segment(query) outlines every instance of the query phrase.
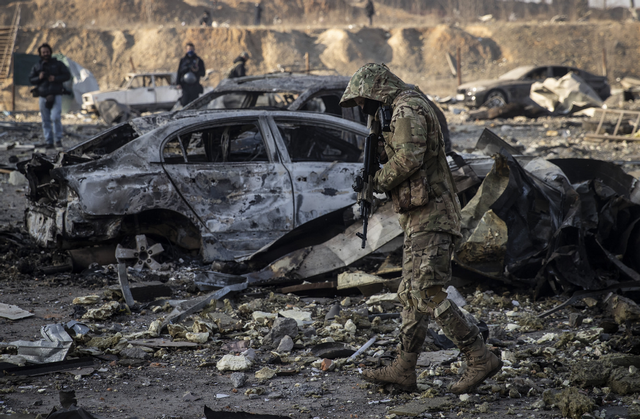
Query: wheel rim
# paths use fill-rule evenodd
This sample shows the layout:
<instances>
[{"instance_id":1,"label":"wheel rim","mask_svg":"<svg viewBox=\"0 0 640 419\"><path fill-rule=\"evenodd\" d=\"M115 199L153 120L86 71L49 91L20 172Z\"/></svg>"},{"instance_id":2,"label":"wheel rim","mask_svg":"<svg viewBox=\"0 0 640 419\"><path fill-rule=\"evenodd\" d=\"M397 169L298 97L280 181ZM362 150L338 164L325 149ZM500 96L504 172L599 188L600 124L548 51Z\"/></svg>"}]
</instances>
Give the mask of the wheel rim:
<instances>
[{"instance_id":1,"label":"wheel rim","mask_svg":"<svg viewBox=\"0 0 640 419\"><path fill-rule=\"evenodd\" d=\"M494 92L490 94L489 94L486 100L485 101L484 105L490 108L499 107L503 106L507 104L507 102L505 98L502 93L498 92Z\"/></svg>"}]
</instances>

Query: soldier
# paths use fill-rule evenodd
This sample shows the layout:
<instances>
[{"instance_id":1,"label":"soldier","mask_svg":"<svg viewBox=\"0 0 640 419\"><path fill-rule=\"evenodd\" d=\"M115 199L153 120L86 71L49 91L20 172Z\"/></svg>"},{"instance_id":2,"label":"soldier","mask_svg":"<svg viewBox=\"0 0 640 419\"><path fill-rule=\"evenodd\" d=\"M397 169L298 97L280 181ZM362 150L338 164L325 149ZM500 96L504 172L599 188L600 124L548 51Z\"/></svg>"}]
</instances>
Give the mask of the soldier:
<instances>
[{"instance_id":1,"label":"soldier","mask_svg":"<svg viewBox=\"0 0 640 419\"><path fill-rule=\"evenodd\" d=\"M391 383L402 390L411 391L416 388L416 362L427 333L428 316L432 316L448 338L465 354L468 366L463 376L450 390L457 394L470 392L486 379L497 373L503 367L500 359L487 349L476 325L469 322L454 302L448 299L442 286L451 278L451 259L455 241L460 235L460 205L456 194L454 182L445 157L443 136L435 114L420 91L407 85L384 65L366 64L353 75L339 105L345 107L360 106L366 114L375 115L379 106L390 106L392 113L390 124L391 132L384 132L384 143L380 155L383 166L376 174L373 183L374 191L390 195L404 233L403 278L398 290L398 296L403 305L399 355L389 367L365 370L362 375L365 380L380 383Z\"/></svg>"},{"instance_id":2,"label":"soldier","mask_svg":"<svg viewBox=\"0 0 640 419\"><path fill-rule=\"evenodd\" d=\"M246 62L250 57L247 52L242 52L239 56L235 58L233 62L233 66L228 70L227 74L227 78L233 78L242 77L246 76Z\"/></svg>"}]
</instances>

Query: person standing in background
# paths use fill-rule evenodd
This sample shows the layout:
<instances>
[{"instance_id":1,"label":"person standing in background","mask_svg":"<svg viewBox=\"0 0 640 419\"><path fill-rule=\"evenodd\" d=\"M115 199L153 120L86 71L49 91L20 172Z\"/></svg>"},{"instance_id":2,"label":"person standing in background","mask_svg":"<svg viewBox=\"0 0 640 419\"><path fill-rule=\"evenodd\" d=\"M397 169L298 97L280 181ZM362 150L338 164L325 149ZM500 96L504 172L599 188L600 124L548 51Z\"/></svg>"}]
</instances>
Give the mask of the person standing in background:
<instances>
[{"instance_id":1,"label":"person standing in background","mask_svg":"<svg viewBox=\"0 0 640 419\"><path fill-rule=\"evenodd\" d=\"M31 90L34 96L39 97L39 105L42 121L43 131L45 139L45 148L50 149L54 149L54 137L55 139L55 147L61 148L63 131L61 122L62 100L61 95L66 93L62 83L70 80L71 76L69 69L61 62L51 56L52 52L51 45L44 43L37 49L41 59L32 69L30 73L29 80L35 87Z\"/></svg>"}]
</instances>

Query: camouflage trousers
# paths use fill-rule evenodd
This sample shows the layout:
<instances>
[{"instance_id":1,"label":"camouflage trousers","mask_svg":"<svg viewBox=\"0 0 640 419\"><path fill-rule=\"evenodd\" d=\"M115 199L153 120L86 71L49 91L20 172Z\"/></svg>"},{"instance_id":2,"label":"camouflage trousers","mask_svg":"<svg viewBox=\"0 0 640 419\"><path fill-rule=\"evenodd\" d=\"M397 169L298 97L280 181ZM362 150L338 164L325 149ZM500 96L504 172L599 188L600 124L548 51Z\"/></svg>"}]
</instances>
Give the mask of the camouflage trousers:
<instances>
[{"instance_id":1,"label":"camouflage trousers","mask_svg":"<svg viewBox=\"0 0 640 419\"><path fill-rule=\"evenodd\" d=\"M428 231L421 231L409 213L400 215L400 223L405 233L405 238L403 252L403 278L398 290L398 294L404 306L402 314L401 340L404 350L408 352L419 352L426 338L429 316L426 312L426 305L429 300L426 296L427 290L440 289L451 277L451 260L454 244L454 235L447 233Z\"/></svg>"}]
</instances>

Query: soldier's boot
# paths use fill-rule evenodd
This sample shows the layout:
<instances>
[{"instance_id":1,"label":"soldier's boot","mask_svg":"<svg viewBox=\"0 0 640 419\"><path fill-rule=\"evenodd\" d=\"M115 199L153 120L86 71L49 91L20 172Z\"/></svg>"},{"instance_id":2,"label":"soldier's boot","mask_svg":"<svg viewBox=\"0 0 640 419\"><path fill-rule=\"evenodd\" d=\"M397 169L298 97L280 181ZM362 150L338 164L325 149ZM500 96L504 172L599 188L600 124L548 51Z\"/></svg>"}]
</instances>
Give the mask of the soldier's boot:
<instances>
[{"instance_id":1,"label":"soldier's boot","mask_svg":"<svg viewBox=\"0 0 640 419\"><path fill-rule=\"evenodd\" d=\"M401 350L392 364L386 367L374 369L367 369L362 372L362 378L367 381L379 384L392 384L396 387L404 391L412 391L416 389L416 366L418 357L418 353L412 353Z\"/></svg>"},{"instance_id":2,"label":"soldier's boot","mask_svg":"<svg viewBox=\"0 0 640 419\"><path fill-rule=\"evenodd\" d=\"M434 313L435 320L440 326L445 334L465 355L468 365L462 377L450 390L456 394L470 392L485 380L498 372L503 365L502 361L487 349L476 325L469 323L456 304L447 299L435 308Z\"/></svg>"},{"instance_id":3,"label":"soldier's boot","mask_svg":"<svg viewBox=\"0 0 640 419\"><path fill-rule=\"evenodd\" d=\"M461 379L451 387L450 391L456 394L460 394L467 393L474 390L477 386L487 379L499 372L503 364L502 361L485 346L482 336L478 335L473 343L468 346L460 348L466 357L467 367Z\"/></svg>"}]
</instances>

